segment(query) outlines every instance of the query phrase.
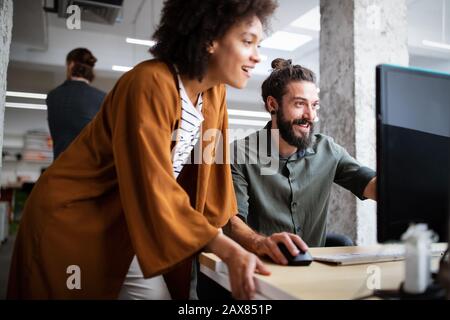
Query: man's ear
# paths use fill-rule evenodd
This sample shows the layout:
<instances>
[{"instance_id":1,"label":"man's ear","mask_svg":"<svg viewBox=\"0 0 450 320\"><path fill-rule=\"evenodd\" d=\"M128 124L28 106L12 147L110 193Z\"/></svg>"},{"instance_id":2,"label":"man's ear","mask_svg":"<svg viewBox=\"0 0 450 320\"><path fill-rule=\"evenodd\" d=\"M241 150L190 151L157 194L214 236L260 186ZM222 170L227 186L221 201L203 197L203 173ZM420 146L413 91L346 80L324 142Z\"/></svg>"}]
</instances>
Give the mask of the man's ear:
<instances>
[{"instance_id":1,"label":"man's ear","mask_svg":"<svg viewBox=\"0 0 450 320\"><path fill-rule=\"evenodd\" d=\"M272 96L268 96L267 101L267 105L271 114L276 114L278 110L278 104L276 99Z\"/></svg>"}]
</instances>

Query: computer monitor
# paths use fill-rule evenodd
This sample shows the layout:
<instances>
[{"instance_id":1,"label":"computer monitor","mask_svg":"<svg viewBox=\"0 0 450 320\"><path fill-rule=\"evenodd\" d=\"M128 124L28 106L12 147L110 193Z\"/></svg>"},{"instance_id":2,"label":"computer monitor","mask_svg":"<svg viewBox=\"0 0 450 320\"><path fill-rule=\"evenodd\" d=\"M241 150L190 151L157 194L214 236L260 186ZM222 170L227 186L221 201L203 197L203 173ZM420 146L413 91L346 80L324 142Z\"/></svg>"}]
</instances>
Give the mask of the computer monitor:
<instances>
[{"instance_id":1,"label":"computer monitor","mask_svg":"<svg viewBox=\"0 0 450 320\"><path fill-rule=\"evenodd\" d=\"M411 223L426 223L428 227L437 233L441 242L448 242L448 229L447 224L449 208L450 154L450 75L441 73L412 68L407 68L389 65L379 65L377 69L377 175L378 205L377 214L378 242L398 241Z\"/></svg>"}]
</instances>

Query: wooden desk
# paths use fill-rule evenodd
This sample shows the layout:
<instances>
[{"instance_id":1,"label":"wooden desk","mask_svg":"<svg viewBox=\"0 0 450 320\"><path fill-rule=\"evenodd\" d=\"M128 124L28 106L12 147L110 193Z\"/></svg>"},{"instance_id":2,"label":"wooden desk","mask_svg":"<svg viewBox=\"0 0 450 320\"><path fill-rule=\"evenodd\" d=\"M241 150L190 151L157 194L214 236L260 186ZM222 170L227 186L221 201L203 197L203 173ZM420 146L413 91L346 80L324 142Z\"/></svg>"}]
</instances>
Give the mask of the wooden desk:
<instances>
[{"instance_id":1,"label":"wooden desk","mask_svg":"<svg viewBox=\"0 0 450 320\"><path fill-rule=\"evenodd\" d=\"M257 290L256 299L277 299L288 300L295 299L318 300L346 300L357 299L371 294L373 290L369 289L374 270L380 274L381 289L398 289L404 278L404 261L387 262L344 266L336 266L314 261L309 267L281 266L268 261L264 261L271 272L270 276L255 275L255 279ZM200 257L201 272L202 272L228 290L230 289L226 265L216 255L209 253L202 253ZM381 246L358 247L316 248L310 248L311 255L351 252L365 252L375 250L380 250ZM439 258L432 258L432 272L438 269Z\"/></svg>"}]
</instances>

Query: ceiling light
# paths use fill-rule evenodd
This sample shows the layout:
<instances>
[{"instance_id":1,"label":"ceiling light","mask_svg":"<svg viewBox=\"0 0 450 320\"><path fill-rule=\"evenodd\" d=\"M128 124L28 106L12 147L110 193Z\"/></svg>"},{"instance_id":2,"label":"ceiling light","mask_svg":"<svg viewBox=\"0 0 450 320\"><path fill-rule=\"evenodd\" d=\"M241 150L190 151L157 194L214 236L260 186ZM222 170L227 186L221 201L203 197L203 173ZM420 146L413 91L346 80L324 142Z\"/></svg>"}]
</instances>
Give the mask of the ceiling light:
<instances>
[{"instance_id":1,"label":"ceiling light","mask_svg":"<svg viewBox=\"0 0 450 320\"><path fill-rule=\"evenodd\" d=\"M261 44L262 47L267 48L280 50L287 51L293 51L299 47L311 41L312 37L300 34L293 33L281 31L275 33L270 37L263 41Z\"/></svg>"},{"instance_id":2,"label":"ceiling light","mask_svg":"<svg viewBox=\"0 0 450 320\"><path fill-rule=\"evenodd\" d=\"M292 21L291 26L315 31L320 31L321 26L320 25L320 10L319 6L316 6L316 7L312 9L293 22Z\"/></svg>"},{"instance_id":3,"label":"ceiling light","mask_svg":"<svg viewBox=\"0 0 450 320\"><path fill-rule=\"evenodd\" d=\"M155 45L157 43L154 41L150 40L146 40L131 38L126 38L126 42L132 44L142 45L151 47Z\"/></svg>"},{"instance_id":4,"label":"ceiling light","mask_svg":"<svg viewBox=\"0 0 450 320\"><path fill-rule=\"evenodd\" d=\"M270 115L266 112L261 112L245 110L242 110L228 109L228 115L237 116L244 116L258 118L265 118L270 119Z\"/></svg>"},{"instance_id":5,"label":"ceiling light","mask_svg":"<svg viewBox=\"0 0 450 320\"><path fill-rule=\"evenodd\" d=\"M6 102L5 105L5 107L12 108L27 109L42 110L47 110L47 106L44 104L36 104L22 103L18 103Z\"/></svg>"},{"instance_id":6,"label":"ceiling light","mask_svg":"<svg viewBox=\"0 0 450 320\"><path fill-rule=\"evenodd\" d=\"M38 99L45 100L47 96L46 94L42 94L34 93L23 92L7 91L6 94L6 96L13 97L28 98L33 99Z\"/></svg>"},{"instance_id":7,"label":"ceiling light","mask_svg":"<svg viewBox=\"0 0 450 320\"><path fill-rule=\"evenodd\" d=\"M131 70L133 68L131 67L125 66L113 65L112 68L113 71L126 72Z\"/></svg>"},{"instance_id":8,"label":"ceiling light","mask_svg":"<svg viewBox=\"0 0 450 320\"><path fill-rule=\"evenodd\" d=\"M441 49L446 50L450 50L450 44L440 42L436 42L425 40L423 40L422 43L425 46L433 48Z\"/></svg>"}]
</instances>

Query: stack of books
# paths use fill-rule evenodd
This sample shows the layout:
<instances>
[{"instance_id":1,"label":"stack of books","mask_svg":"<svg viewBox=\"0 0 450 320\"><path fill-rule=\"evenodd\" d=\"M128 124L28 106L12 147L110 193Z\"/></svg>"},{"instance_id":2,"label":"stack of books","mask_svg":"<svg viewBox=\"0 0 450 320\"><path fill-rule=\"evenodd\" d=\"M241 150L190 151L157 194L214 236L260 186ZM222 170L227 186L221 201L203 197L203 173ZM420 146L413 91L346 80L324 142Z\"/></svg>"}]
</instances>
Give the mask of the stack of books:
<instances>
[{"instance_id":1,"label":"stack of books","mask_svg":"<svg viewBox=\"0 0 450 320\"><path fill-rule=\"evenodd\" d=\"M22 160L29 161L34 161L38 162L51 163L53 159L52 140L48 132L42 131L28 131L24 137L24 146L22 154Z\"/></svg>"}]
</instances>

